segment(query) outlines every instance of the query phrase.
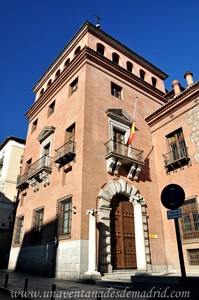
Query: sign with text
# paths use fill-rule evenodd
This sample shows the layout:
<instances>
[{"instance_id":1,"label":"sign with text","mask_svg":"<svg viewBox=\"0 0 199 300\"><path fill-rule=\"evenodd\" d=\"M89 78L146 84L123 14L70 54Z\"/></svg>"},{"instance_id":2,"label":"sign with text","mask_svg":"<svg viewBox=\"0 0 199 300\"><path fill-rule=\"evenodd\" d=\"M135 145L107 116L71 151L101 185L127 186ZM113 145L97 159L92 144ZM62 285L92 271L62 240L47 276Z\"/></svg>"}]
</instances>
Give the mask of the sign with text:
<instances>
[{"instance_id":1,"label":"sign with text","mask_svg":"<svg viewBox=\"0 0 199 300\"><path fill-rule=\"evenodd\" d=\"M182 217L182 213L181 209L174 209L176 210L171 210L167 211L167 217L168 219L172 219L181 218Z\"/></svg>"}]
</instances>

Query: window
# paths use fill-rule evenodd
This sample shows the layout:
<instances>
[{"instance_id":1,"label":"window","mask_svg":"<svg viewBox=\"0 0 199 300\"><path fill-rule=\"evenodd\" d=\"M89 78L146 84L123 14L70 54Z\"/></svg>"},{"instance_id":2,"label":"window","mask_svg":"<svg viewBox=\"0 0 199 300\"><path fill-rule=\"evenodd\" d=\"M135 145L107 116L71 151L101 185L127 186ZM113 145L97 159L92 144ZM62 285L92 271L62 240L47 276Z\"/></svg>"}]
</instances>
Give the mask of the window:
<instances>
[{"instance_id":1,"label":"window","mask_svg":"<svg viewBox=\"0 0 199 300\"><path fill-rule=\"evenodd\" d=\"M199 249L189 249L188 252L188 256L190 265L199 265Z\"/></svg>"},{"instance_id":2,"label":"window","mask_svg":"<svg viewBox=\"0 0 199 300\"><path fill-rule=\"evenodd\" d=\"M114 52L113 54L112 52L112 61L117 64L119 64L119 55L118 54Z\"/></svg>"},{"instance_id":3,"label":"window","mask_svg":"<svg viewBox=\"0 0 199 300\"><path fill-rule=\"evenodd\" d=\"M145 80L145 74L146 74L144 70L140 70L140 78L143 80Z\"/></svg>"},{"instance_id":4,"label":"window","mask_svg":"<svg viewBox=\"0 0 199 300\"><path fill-rule=\"evenodd\" d=\"M153 77L152 77L151 81L152 79L152 86L155 87L156 87L157 81L157 79Z\"/></svg>"},{"instance_id":5,"label":"window","mask_svg":"<svg viewBox=\"0 0 199 300\"><path fill-rule=\"evenodd\" d=\"M52 83L52 79L50 79L47 84L48 88Z\"/></svg>"},{"instance_id":6,"label":"window","mask_svg":"<svg viewBox=\"0 0 199 300\"><path fill-rule=\"evenodd\" d=\"M104 45L100 44L102 43L97 43L97 52L101 54L102 55L104 55L105 48Z\"/></svg>"},{"instance_id":7,"label":"window","mask_svg":"<svg viewBox=\"0 0 199 300\"><path fill-rule=\"evenodd\" d=\"M130 72L132 72L133 66L133 64L131 62L127 61L126 66L127 66L127 70Z\"/></svg>"},{"instance_id":8,"label":"window","mask_svg":"<svg viewBox=\"0 0 199 300\"><path fill-rule=\"evenodd\" d=\"M58 202L58 235L61 236L65 236L70 237L71 231L71 227L72 209L72 197L69 197L63 200L59 201Z\"/></svg>"},{"instance_id":9,"label":"window","mask_svg":"<svg viewBox=\"0 0 199 300\"><path fill-rule=\"evenodd\" d=\"M65 67L67 67L68 66L70 62L70 58L69 58L65 61L64 66Z\"/></svg>"},{"instance_id":10,"label":"window","mask_svg":"<svg viewBox=\"0 0 199 300\"><path fill-rule=\"evenodd\" d=\"M70 141L75 142L75 123L73 124L68 128L66 130L66 142Z\"/></svg>"},{"instance_id":11,"label":"window","mask_svg":"<svg viewBox=\"0 0 199 300\"><path fill-rule=\"evenodd\" d=\"M111 94L116 97L120 99L122 99L122 88L119 86L113 83L111 83Z\"/></svg>"},{"instance_id":12,"label":"window","mask_svg":"<svg viewBox=\"0 0 199 300\"><path fill-rule=\"evenodd\" d=\"M40 92L40 94L41 96L44 92L44 88L42 88Z\"/></svg>"},{"instance_id":13,"label":"window","mask_svg":"<svg viewBox=\"0 0 199 300\"><path fill-rule=\"evenodd\" d=\"M20 244L22 242L23 228L24 220L24 216L19 216L21 217L17 217L15 227L15 236L14 243L16 244Z\"/></svg>"},{"instance_id":14,"label":"window","mask_svg":"<svg viewBox=\"0 0 199 300\"><path fill-rule=\"evenodd\" d=\"M55 75L55 79L56 78L60 75L61 72L60 69L58 69Z\"/></svg>"},{"instance_id":15,"label":"window","mask_svg":"<svg viewBox=\"0 0 199 300\"><path fill-rule=\"evenodd\" d=\"M187 148L185 144L184 136L183 135L182 128L179 129L173 132L168 135L167 134L167 138L169 145L169 146L171 153L171 157L173 161L177 160L186 156L187 156Z\"/></svg>"},{"instance_id":16,"label":"window","mask_svg":"<svg viewBox=\"0 0 199 300\"><path fill-rule=\"evenodd\" d=\"M125 153L126 146L125 145L125 131L120 130L116 128L113 128L113 147L114 151L115 151L119 154L120 154L124 155Z\"/></svg>"},{"instance_id":17,"label":"window","mask_svg":"<svg viewBox=\"0 0 199 300\"><path fill-rule=\"evenodd\" d=\"M55 101L54 101L49 105L48 112L48 116L52 115L55 109Z\"/></svg>"},{"instance_id":18,"label":"window","mask_svg":"<svg viewBox=\"0 0 199 300\"><path fill-rule=\"evenodd\" d=\"M74 57L80 52L81 48L82 47L78 46L75 51L74 53Z\"/></svg>"},{"instance_id":19,"label":"window","mask_svg":"<svg viewBox=\"0 0 199 300\"><path fill-rule=\"evenodd\" d=\"M165 167L167 171L168 172L173 171L179 168L183 168L184 166L189 164L190 160L184 138L182 128L180 128L175 131L171 133L166 136L168 142L169 152L163 155Z\"/></svg>"},{"instance_id":20,"label":"window","mask_svg":"<svg viewBox=\"0 0 199 300\"><path fill-rule=\"evenodd\" d=\"M30 167L32 163L32 158L30 159L26 162L25 170L25 174L26 172L29 176L30 168Z\"/></svg>"},{"instance_id":21,"label":"window","mask_svg":"<svg viewBox=\"0 0 199 300\"><path fill-rule=\"evenodd\" d=\"M33 122L32 127L32 133L36 130L38 122L38 119L37 119Z\"/></svg>"},{"instance_id":22,"label":"window","mask_svg":"<svg viewBox=\"0 0 199 300\"><path fill-rule=\"evenodd\" d=\"M42 235L43 223L44 208L39 209L35 210L34 209L32 223L31 240L33 242L41 242Z\"/></svg>"},{"instance_id":23,"label":"window","mask_svg":"<svg viewBox=\"0 0 199 300\"><path fill-rule=\"evenodd\" d=\"M191 198L186 200L185 201L181 208L182 211L181 226L183 238L184 239L197 238L195 237L199 238L199 214L198 205L196 197Z\"/></svg>"},{"instance_id":24,"label":"window","mask_svg":"<svg viewBox=\"0 0 199 300\"><path fill-rule=\"evenodd\" d=\"M78 86L78 76L70 85L70 95L71 95L77 90Z\"/></svg>"}]
</instances>

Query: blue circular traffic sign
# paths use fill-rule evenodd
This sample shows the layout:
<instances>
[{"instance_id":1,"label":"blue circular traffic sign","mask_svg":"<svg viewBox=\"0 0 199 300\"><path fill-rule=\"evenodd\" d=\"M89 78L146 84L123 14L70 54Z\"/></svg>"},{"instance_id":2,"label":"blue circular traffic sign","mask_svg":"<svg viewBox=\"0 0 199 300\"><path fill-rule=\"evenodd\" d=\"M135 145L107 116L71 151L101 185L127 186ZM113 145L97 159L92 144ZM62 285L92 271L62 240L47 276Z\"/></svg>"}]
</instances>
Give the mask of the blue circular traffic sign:
<instances>
[{"instance_id":1,"label":"blue circular traffic sign","mask_svg":"<svg viewBox=\"0 0 199 300\"><path fill-rule=\"evenodd\" d=\"M168 209L176 209L180 207L184 203L185 197L185 193L182 187L176 184L169 184L162 190L161 197L161 201L164 207L165 207Z\"/></svg>"}]
</instances>

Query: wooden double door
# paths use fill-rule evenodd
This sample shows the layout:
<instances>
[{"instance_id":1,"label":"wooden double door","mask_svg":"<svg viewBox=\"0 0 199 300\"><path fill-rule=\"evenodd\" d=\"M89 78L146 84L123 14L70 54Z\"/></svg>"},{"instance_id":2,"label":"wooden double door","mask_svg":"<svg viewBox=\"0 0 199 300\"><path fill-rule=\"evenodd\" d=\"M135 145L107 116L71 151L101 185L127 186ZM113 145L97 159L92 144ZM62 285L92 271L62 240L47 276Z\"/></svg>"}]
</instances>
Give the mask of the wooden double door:
<instances>
[{"instance_id":1,"label":"wooden double door","mask_svg":"<svg viewBox=\"0 0 199 300\"><path fill-rule=\"evenodd\" d=\"M111 208L112 208L110 216L111 236L111 262L114 269L126 269L137 268L136 261L135 239L134 218L134 211L132 203L130 203L128 198L123 195L118 194L113 197L111 204Z\"/></svg>"}]
</instances>

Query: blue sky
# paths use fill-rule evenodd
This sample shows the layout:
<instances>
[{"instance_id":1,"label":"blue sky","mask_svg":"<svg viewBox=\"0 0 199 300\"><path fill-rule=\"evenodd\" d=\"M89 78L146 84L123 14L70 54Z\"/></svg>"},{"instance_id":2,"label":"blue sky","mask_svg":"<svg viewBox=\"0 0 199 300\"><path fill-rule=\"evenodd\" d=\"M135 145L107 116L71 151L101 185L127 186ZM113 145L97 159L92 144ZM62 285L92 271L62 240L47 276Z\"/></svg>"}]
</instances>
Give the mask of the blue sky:
<instances>
[{"instance_id":1,"label":"blue sky","mask_svg":"<svg viewBox=\"0 0 199 300\"><path fill-rule=\"evenodd\" d=\"M162 1L158 0L144 0L140 1L130 0L77 0L73 1L67 0L0 0L0 77L1 89L0 98L1 106L0 129L0 144L8 136L15 136L26 139L28 121L24 115L34 102L34 94L31 89L83 23L87 20L96 24L95 14L99 14L102 19L100 28L168 74L169 78L165 82L166 89L170 90L172 81L177 78L182 85L187 86L183 74L190 69L193 73L195 82L199 80L199 20L198 16L199 8L199 1L173 0Z\"/></svg>"}]
</instances>

